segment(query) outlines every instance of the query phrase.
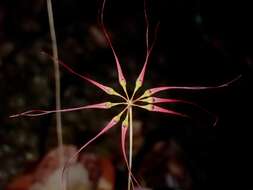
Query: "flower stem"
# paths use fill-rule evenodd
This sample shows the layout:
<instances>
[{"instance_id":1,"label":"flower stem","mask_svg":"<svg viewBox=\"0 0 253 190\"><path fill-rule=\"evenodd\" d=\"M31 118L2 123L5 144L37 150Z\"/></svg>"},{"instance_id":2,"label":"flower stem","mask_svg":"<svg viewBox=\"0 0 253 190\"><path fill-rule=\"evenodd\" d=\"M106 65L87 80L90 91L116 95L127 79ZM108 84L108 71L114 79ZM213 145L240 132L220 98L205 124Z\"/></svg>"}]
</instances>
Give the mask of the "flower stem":
<instances>
[{"instance_id":1,"label":"flower stem","mask_svg":"<svg viewBox=\"0 0 253 190\"><path fill-rule=\"evenodd\" d=\"M58 54L57 41L55 32L54 21L52 6L52 4L51 0L47 0L47 7L49 23L50 33L51 38L52 42L52 47L54 64L55 78L55 90L56 106L56 110L60 110L61 108L60 88L60 76L58 60ZM60 166L62 167L64 163L63 150L62 128L61 115L61 114L62 113L58 112L56 114L56 123L57 137L59 149L59 158Z\"/></svg>"},{"instance_id":2,"label":"flower stem","mask_svg":"<svg viewBox=\"0 0 253 190\"><path fill-rule=\"evenodd\" d=\"M130 119L129 124L129 168L131 172L132 164L132 159L133 143L133 119L132 110L132 106L130 106L129 109L129 121ZM131 188L131 174L129 171L128 178L128 190L132 189Z\"/></svg>"}]
</instances>

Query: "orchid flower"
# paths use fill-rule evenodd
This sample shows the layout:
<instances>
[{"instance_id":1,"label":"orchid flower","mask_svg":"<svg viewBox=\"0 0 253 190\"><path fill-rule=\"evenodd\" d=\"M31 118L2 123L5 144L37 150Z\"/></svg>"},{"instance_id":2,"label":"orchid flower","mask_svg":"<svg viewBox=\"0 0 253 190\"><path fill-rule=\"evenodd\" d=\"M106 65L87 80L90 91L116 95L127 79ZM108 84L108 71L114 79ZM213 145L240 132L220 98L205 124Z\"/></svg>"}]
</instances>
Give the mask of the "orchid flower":
<instances>
[{"instance_id":1,"label":"orchid flower","mask_svg":"<svg viewBox=\"0 0 253 190\"><path fill-rule=\"evenodd\" d=\"M110 109L116 106L122 106L122 111L114 116L99 133L83 145L64 165L62 173L62 181L63 189L66 190L66 187L64 181L65 172L72 161L76 159L80 152L99 137L104 134L109 130L117 125L121 122L121 147L123 156L128 172L128 189L134 188L134 184L140 187L142 187L131 171L132 163L133 130L133 109L137 107L152 112L162 113L168 116L172 116L190 118L188 115L174 111L174 110L164 108L156 104L161 104L180 103L193 105L209 113L207 110L194 103L188 101L177 99L155 97L154 95L162 91L183 90L202 90L222 88L227 86L239 79L241 75L230 81L220 85L212 86L161 86L148 89L142 94L136 98L136 94L143 85L148 64L156 39L159 23L157 26L155 32L155 37L151 45L149 42L149 26L146 8L145 4L144 10L146 25L146 52L145 61L141 70L136 80L134 91L130 94L127 88L127 82L124 76L119 59L113 45L109 34L104 24L103 17L106 0L103 0L100 19L103 33L113 54L117 70L118 81L124 91L123 95L111 87L107 86L88 77L80 74L60 60L55 60L49 55L48 55L53 61L57 61L62 67L75 76L95 86L110 96L117 96L121 98L122 102L113 102L109 101L76 107L56 110L41 110L39 109L26 111L21 113L10 116L10 117L14 118L22 116L26 116L30 117L39 116L55 113L64 112L69 112L90 109ZM125 144L128 128L129 130L129 159L127 156ZM215 119L214 125L216 124L217 118Z\"/></svg>"}]
</instances>

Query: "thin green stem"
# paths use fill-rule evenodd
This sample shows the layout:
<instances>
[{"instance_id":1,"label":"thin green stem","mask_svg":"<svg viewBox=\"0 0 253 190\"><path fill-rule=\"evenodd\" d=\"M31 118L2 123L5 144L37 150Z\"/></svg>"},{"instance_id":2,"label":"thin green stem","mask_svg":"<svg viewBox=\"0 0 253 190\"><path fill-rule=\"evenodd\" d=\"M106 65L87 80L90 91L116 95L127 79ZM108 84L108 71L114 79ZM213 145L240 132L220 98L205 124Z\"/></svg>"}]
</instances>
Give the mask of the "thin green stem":
<instances>
[{"instance_id":1,"label":"thin green stem","mask_svg":"<svg viewBox=\"0 0 253 190\"><path fill-rule=\"evenodd\" d=\"M54 21L52 6L52 4L51 0L47 0L47 7L49 23L50 32L52 43L52 48L54 61L55 79L55 90L56 106L56 110L60 110L61 108L60 88L60 76L58 60L58 54L57 41L55 32ZM59 158L60 166L62 167L64 163L63 148L62 129L61 114L62 113L58 112L56 114L56 123L57 137L59 149Z\"/></svg>"},{"instance_id":2,"label":"thin green stem","mask_svg":"<svg viewBox=\"0 0 253 190\"><path fill-rule=\"evenodd\" d=\"M133 119L132 110L132 106L130 106L129 109L129 168L131 172L132 164L132 160L133 144ZM129 171L128 178L128 190L132 189L131 188L131 174Z\"/></svg>"},{"instance_id":3,"label":"thin green stem","mask_svg":"<svg viewBox=\"0 0 253 190\"><path fill-rule=\"evenodd\" d=\"M139 89L135 89L132 95L131 99L133 103L137 102L143 98L144 98L144 95L145 93L139 97L135 99L134 98L135 95L138 90Z\"/></svg>"},{"instance_id":4,"label":"thin green stem","mask_svg":"<svg viewBox=\"0 0 253 190\"><path fill-rule=\"evenodd\" d=\"M137 91L136 89L135 89L132 95L131 100L132 102L133 100L133 99Z\"/></svg>"},{"instance_id":5,"label":"thin green stem","mask_svg":"<svg viewBox=\"0 0 253 190\"><path fill-rule=\"evenodd\" d=\"M126 95L126 99L124 100L129 100L129 96L127 91L126 88L123 88L124 91Z\"/></svg>"},{"instance_id":6,"label":"thin green stem","mask_svg":"<svg viewBox=\"0 0 253 190\"><path fill-rule=\"evenodd\" d=\"M135 104L132 105L136 107L142 108L141 105Z\"/></svg>"},{"instance_id":7,"label":"thin green stem","mask_svg":"<svg viewBox=\"0 0 253 190\"><path fill-rule=\"evenodd\" d=\"M112 107L120 105L129 105L125 102L120 102L116 103L112 103Z\"/></svg>"},{"instance_id":8,"label":"thin green stem","mask_svg":"<svg viewBox=\"0 0 253 190\"><path fill-rule=\"evenodd\" d=\"M118 94L117 96L121 97L122 98L126 101L128 101L129 98L127 93L126 92L126 97L122 96L124 95Z\"/></svg>"},{"instance_id":9,"label":"thin green stem","mask_svg":"<svg viewBox=\"0 0 253 190\"><path fill-rule=\"evenodd\" d=\"M139 101L143 98L145 97L140 96L140 97L134 100L133 99L133 104Z\"/></svg>"}]
</instances>

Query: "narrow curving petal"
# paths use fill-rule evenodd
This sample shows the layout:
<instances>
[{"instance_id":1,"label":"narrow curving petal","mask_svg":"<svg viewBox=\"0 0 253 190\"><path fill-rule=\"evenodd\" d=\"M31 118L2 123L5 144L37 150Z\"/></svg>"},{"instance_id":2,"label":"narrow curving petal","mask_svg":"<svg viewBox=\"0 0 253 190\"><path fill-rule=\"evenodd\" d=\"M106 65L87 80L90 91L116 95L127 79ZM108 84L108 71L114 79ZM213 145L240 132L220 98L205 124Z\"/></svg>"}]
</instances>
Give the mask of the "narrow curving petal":
<instances>
[{"instance_id":1,"label":"narrow curving petal","mask_svg":"<svg viewBox=\"0 0 253 190\"><path fill-rule=\"evenodd\" d=\"M205 108L193 102L188 101L184 100L177 99L165 98L149 97L147 98L146 98L139 100L139 101L151 104L160 103L179 103L188 104L193 106L205 112L213 117L214 117L213 127L214 126L217 124L218 120L218 116L214 114Z\"/></svg>"},{"instance_id":2,"label":"narrow curving petal","mask_svg":"<svg viewBox=\"0 0 253 190\"><path fill-rule=\"evenodd\" d=\"M138 92L137 91L143 84L146 71L146 68L151 54L156 41L158 28L159 28L159 24L158 22L155 32L155 37L153 42L150 48L148 47L149 45L147 44L147 51L145 61L142 69L136 81L135 86L134 92ZM148 40L145 41L147 41L146 43L148 43ZM148 34L148 30L147 28L147 32ZM147 37L148 39L148 36Z\"/></svg>"},{"instance_id":3,"label":"narrow curving petal","mask_svg":"<svg viewBox=\"0 0 253 190\"><path fill-rule=\"evenodd\" d=\"M237 77L232 80L217 86L192 86L187 87L181 86L164 86L152 88L145 91L143 95L139 98L137 99L141 99L152 95L159 92L167 90L172 90L176 89L181 90L199 90L214 89L226 87L240 79L242 75L238 75Z\"/></svg>"},{"instance_id":4,"label":"narrow curving petal","mask_svg":"<svg viewBox=\"0 0 253 190\"><path fill-rule=\"evenodd\" d=\"M108 102L104 102L102 103L101 103L89 105L78 107L64 109L56 110L31 110L17 114L10 116L10 118L12 118L24 116L32 117L44 115L53 113L64 112L69 112L81 110L88 109L109 109L114 106L121 104L122 103L114 103Z\"/></svg>"},{"instance_id":5,"label":"narrow curving petal","mask_svg":"<svg viewBox=\"0 0 253 190\"><path fill-rule=\"evenodd\" d=\"M121 146L122 152L126 166L127 166L128 171L136 184L140 187L141 187L140 183L138 182L132 173L128 163L126 152L125 146L126 136L129 125L128 118L128 114L127 114L125 119L122 123L121 132Z\"/></svg>"},{"instance_id":6,"label":"narrow curving petal","mask_svg":"<svg viewBox=\"0 0 253 190\"><path fill-rule=\"evenodd\" d=\"M172 103L183 102L180 100L168 98L164 98L152 97L148 97L140 100L139 101L152 104L155 103Z\"/></svg>"},{"instance_id":7,"label":"narrow curving petal","mask_svg":"<svg viewBox=\"0 0 253 190\"><path fill-rule=\"evenodd\" d=\"M114 126L119 122L122 115L125 111L127 109L124 109L124 110L112 119L100 132L86 143L67 161L64 165L62 172L61 179L61 183L64 190L66 190L66 187L64 181L64 177L66 170L70 164L71 164L73 160L75 160L83 149L84 149L91 143L106 132Z\"/></svg>"},{"instance_id":8,"label":"narrow curving petal","mask_svg":"<svg viewBox=\"0 0 253 190\"><path fill-rule=\"evenodd\" d=\"M68 71L76 76L78 76L80 78L84 79L84 80L89 82L102 90L106 93L110 95L113 95L121 97L125 99L123 96L116 92L113 88L109 87L97 82L97 81L91 79L85 76L78 73L71 68L71 67L59 60L57 60L60 65L62 66ZM55 59L50 55L44 52L41 52L51 58L53 60Z\"/></svg>"},{"instance_id":9,"label":"narrow curving petal","mask_svg":"<svg viewBox=\"0 0 253 190\"><path fill-rule=\"evenodd\" d=\"M118 75L118 79L120 84L124 90L126 92L127 92L126 89L126 81L122 71L120 63L117 55L111 41L109 34L106 29L105 25L104 24L104 12L105 4L106 0L104 0L102 5L101 16L101 22L102 30L107 41L107 42L109 45L112 51L115 61L117 69Z\"/></svg>"},{"instance_id":10,"label":"narrow curving petal","mask_svg":"<svg viewBox=\"0 0 253 190\"><path fill-rule=\"evenodd\" d=\"M190 117L186 115L181 113L177 112L167 109L151 104L146 104L148 105L135 105L135 106L145 109L149 111L155 112L166 113L172 115L184 117L188 118Z\"/></svg>"},{"instance_id":11,"label":"narrow curving petal","mask_svg":"<svg viewBox=\"0 0 253 190\"><path fill-rule=\"evenodd\" d=\"M149 23L147 11L146 0L144 0L144 13L146 28L146 37L145 35L146 39L146 50L148 53L149 47Z\"/></svg>"}]
</instances>

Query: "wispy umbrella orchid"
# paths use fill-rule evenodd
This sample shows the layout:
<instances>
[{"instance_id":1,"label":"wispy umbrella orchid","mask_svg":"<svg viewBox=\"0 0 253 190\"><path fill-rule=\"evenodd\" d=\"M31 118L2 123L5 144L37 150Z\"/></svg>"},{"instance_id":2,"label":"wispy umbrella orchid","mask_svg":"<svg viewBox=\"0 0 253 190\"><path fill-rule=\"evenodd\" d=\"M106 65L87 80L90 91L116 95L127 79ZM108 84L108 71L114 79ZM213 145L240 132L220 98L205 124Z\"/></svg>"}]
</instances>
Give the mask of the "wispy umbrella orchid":
<instances>
[{"instance_id":1,"label":"wispy umbrella orchid","mask_svg":"<svg viewBox=\"0 0 253 190\"><path fill-rule=\"evenodd\" d=\"M124 95L112 88L78 73L69 66L59 60L55 60L64 68L69 72L78 77L92 84L106 93L111 96L117 96L121 98L122 102L115 102L107 101L78 107L55 110L41 110L39 109L26 111L21 113L10 116L11 118L15 117L26 116L31 117L60 112L69 112L88 109L110 109L116 106L123 106L122 111L114 116L100 132L86 143L65 163L62 174L62 181L63 183L66 170L69 165L79 154L83 150L92 142L122 121L121 126L121 146L124 160L126 164L129 173L128 190L135 185L132 184L134 183L140 187L139 183L131 172L132 162L133 131L133 108L137 107L152 112L157 112L169 115L189 118L188 115L158 106L157 104L170 103L184 103L196 106L206 111L208 111L191 102L177 99L155 97L154 95L160 92L170 90L200 90L220 88L227 86L240 78L240 75L231 81L215 86L191 86L187 87L181 86L161 86L148 89L140 96L136 97L136 94L143 85L148 62L154 46L156 38L155 38L150 47L149 40L149 27L146 9L146 4L144 9L146 25L146 55L144 63L140 73L137 78L135 83L135 87L132 93L130 94L127 88L127 82L122 71L119 59L112 43L110 36L105 27L103 21L103 16L105 4L105 0L103 0L101 15L101 23L103 32L108 43L112 51L114 57L117 70L118 78L119 83L124 91ZM127 159L125 144L128 128L129 130L129 158ZM156 27L155 37L156 37L159 24ZM67 188L62 182L64 190ZM125 118L123 120L122 118L124 114ZM49 54L48 56L53 59Z\"/></svg>"}]
</instances>

